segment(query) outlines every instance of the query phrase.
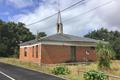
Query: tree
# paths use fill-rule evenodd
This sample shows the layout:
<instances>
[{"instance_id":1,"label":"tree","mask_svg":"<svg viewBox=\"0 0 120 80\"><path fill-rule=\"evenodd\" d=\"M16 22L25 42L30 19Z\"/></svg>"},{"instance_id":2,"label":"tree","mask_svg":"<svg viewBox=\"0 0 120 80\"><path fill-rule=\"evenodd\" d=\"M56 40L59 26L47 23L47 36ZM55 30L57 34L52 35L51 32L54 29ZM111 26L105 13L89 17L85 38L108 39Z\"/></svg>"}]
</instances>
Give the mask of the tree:
<instances>
[{"instance_id":1,"label":"tree","mask_svg":"<svg viewBox=\"0 0 120 80\"><path fill-rule=\"evenodd\" d=\"M103 43L101 42L97 44L97 48L96 49L98 62L98 68L101 69L110 69L110 65L111 61L110 63L111 59L115 56L115 53L111 46L107 43Z\"/></svg>"},{"instance_id":2,"label":"tree","mask_svg":"<svg viewBox=\"0 0 120 80\"><path fill-rule=\"evenodd\" d=\"M24 41L28 41L32 39L35 39L35 36L31 33L33 32L30 32L28 28L25 27L25 24L19 22L16 27L16 34L18 35L19 39L19 41L26 42Z\"/></svg>"},{"instance_id":3,"label":"tree","mask_svg":"<svg viewBox=\"0 0 120 80\"><path fill-rule=\"evenodd\" d=\"M107 41L111 38L108 38L111 36L108 31L107 29L102 28L98 30L95 30L85 35L85 37L87 37L99 40L103 40Z\"/></svg>"},{"instance_id":4,"label":"tree","mask_svg":"<svg viewBox=\"0 0 120 80\"><path fill-rule=\"evenodd\" d=\"M44 32L39 32L37 35L38 40L39 39L46 36L48 35Z\"/></svg>"},{"instance_id":5,"label":"tree","mask_svg":"<svg viewBox=\"0 0 120 80\"><path fill-rule=\"evenodd\" d=\"M20 41L24 42L35 38L33 34L29 31L30 30L24 27L25 25L22 23L7 22L0 21L0 56L9 56L13 55L18 54L18 52Z\"/></svg>"},{"instance_id":6,"label":"tree","mask_svg":"<svg viewBox=\"0 0 120 80\"><path fill-rule=\"evenodd\" d=\"M102 28L98 30L95 30L85 35L85 37L91 38L99 40L103 40L109 42L116 53L116 59L120 59L120 32L116 31L109 31L106 29Z\"/></svg>"}]
</instances>

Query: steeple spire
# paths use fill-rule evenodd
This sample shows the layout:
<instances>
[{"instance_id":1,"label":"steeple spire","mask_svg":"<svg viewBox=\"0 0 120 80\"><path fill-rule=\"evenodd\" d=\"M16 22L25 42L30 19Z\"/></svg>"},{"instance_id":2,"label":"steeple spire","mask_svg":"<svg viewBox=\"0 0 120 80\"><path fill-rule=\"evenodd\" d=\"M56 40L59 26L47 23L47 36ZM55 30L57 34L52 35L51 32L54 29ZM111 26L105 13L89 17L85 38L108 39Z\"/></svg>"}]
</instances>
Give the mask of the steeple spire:
<instances>
[{"instance_id":1,"label":"steeple spire","mask_svg":"<svg viewBox=\"0 0 120 80\"><path fill-rule=\"evenodd\" d=\"M61 14L60 7L60 3L58 1L58 6L59 10L58 11L57 24L57 33L60 34L58 33L63 34L63 26L61 18Z\"/></svg>"},{"instance_id":2,"label":"steeple spire","mask_svg":"<svg viewBox=\"0 0 120 80\"><path fill-rule=\"evenodd\" d=\"M61 18L61 12L59 10L58 14L57 23L57 33L59 33L63 34L63 26Z\"/></svg>"}]
</instances>

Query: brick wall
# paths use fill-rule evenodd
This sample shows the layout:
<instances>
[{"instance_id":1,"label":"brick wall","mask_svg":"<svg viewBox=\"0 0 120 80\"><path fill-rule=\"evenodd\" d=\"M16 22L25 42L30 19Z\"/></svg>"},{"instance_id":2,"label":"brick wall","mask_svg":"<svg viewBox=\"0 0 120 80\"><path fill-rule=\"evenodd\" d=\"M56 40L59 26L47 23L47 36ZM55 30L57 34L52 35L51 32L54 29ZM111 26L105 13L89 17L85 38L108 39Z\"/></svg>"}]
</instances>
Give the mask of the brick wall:
<instances>
[{"instance_id":1,"label":"brick wall","mask_svg":"<svg viewBox=\"0 0 120 80\"><path fill-rule=\"evenodd\" d=\"M58 63L62 63L70 60L70 47L66 46L52 45L42 45L42 57L41 55L42 59L42 63L51 63L49 64Z\"/></svg>"},{"instance_id":2,"label":"brick wall","mask_svg":"<svg viewBox=\"0 0 120 80\"><path fill-rule=\"evenodd\" d=\"M53 63L51 64L56 63L63 63L69 61L71 61L71 57L70 54L71 56L70 48L71 50L70 46L64 46L50 45L42 45L42 63L51 63L49 64ZM96 59L96 55L95 50L94 50L89 47L76 47L76 60L79 61L86 61L86 57L88 61L95 61ZM86 51L88 51L89 55L86 55Z\"/></svg>"},{"instance_id":3,"label":"brick wall","mask_svg":"<svg viewBox=\"0 0 120 80\"><path fill-rule=\"evenodd\" d=\"M34 57L33 54L33 46L29 47L27 47L28 51L27 52L27 56L24 56L24 48L22 48L24 47L20 48L20 54L19 59L22 61L27 61L31 62L40 63L40 47L42 46L38 45L38 58L36 58L36 46L34 46Z\"/></svg>"},{"instance_id":4,"label":"brick wall","mask_svg":"<svg viewBox=\"0 0 120 80\"><path fill-rule=\"evenodd\" d=\"M89 47L77 47L76 50L76 55L77 61L86 61L86 59L89 61L95 61L96 59L96 55L95 50ZM89 54L86 54L86 50L88 53Z\"/></svg>"},{"instance_id":5,"label":"brick wall","mask_svg":"<svg viewBox=\"0 0 120 80\"><path fill-rule=\"evenodd\" d=\"M42 45L44 44L40 45L42 46L38 45L38 58L36 58L36 46L34 46L34 56L32 56L33 53L32 48L33 50L33 46L29 47L28 46L28 51L27 56L24 56L24 48L20 48L20 60L24 61L28 61L37 63L41 64L39 63L41 62L45 64L50 64L59 63L63 63L71 60L71 50L70 46L65 46L61 45L63 46L55 45ZM76 57L77 61L85 61L86 57L89 61L95 61L96 59L96 55L95 50L94 50L89 47L76 47ZM89 53L89 55L86 55L86 51L90 52ZM42 54L40 53L41 51L42 53ZM41 49L42 51L39 50ZM41 55L41 60L40 58Z\"/></svg>"}]
</instances>

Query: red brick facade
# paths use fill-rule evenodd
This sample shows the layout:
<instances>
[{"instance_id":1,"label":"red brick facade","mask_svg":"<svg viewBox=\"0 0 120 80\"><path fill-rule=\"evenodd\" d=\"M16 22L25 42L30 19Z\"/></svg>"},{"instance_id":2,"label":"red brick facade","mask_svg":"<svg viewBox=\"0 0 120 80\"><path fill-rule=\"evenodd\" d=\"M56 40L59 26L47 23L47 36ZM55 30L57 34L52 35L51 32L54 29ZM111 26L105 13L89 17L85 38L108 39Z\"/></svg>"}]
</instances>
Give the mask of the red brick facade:
<instances>
[{"instance_id":1,"label":"red brick facade","mask_svg":"<svg viewBox=\"0 0 120 80\"><path fill-rule=\"evenodd\" d=\"M63 63L71 60L71 48L70 46L60 45L42 45L44 44L40 45L42 46L38 45L38 58L36 54L37 54L36 51L36 44L33 49L33 46L26 47L27 49L27 56L25 56L25 47L21 47L20 50L20 60L25 61L29 61L37 63L41 64L39 63L48 64ZM96 54L94 49L90 47L83 47L77 46L76 49L76 60L79 61L86 61L86 59L90 61L95 61L96 59ZM86 50L87 52L89 54L86 54Z\"/></svg>"},{"instance_id":2,"label":"red brick facade","mask_svg":"<svg viewBox=\"0 0 120 80\"><path fill-rule=\"evenodd\" d=\"M76 55L77 59L76 57L77 61L86 61L87 58L87 61L95 61L96 59L96 55L95 50L89 47L77 47L76 50ZM88 54L86 54L86 52L87 50Z\"/></svg>"},{"instance_id":3,"label":"red brick facade","mask_svg":"<svg viewBox=\"0 0 120 80\"><path fill-rule=\"evenodd\" d=\"M41 55L42 59L42 63L62 63L66 61L70 60L70 47L66 46L52 45L42 45L42 57Z\"/></svg>"},{"instance_id":4,"label":"red brick facade","mask_svg":"<svg viewBox=\"0 0 120 80\"><path fill-rule=\"evenodd\" d=\"M33 46L29 47L27 47L27 56L25 56L25 47L20 48L20 52L19 59L22 61L29 61L37 63L40 63L40 47L42 46L38 45L38 58L36 55L36 46L34 46L34 50L33 51ZM33 56L33 54L34 54L34 55Z\"/></svg>"}]
</instances>

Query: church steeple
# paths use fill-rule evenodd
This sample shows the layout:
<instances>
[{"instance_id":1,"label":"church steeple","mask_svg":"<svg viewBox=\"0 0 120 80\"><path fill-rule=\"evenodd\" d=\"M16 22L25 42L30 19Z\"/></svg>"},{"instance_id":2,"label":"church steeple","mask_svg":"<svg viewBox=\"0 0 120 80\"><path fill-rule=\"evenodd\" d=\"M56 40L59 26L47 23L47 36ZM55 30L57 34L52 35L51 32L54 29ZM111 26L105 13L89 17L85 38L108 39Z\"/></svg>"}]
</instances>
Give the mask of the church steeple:
<instances>
[{"instance_id":1,"label":"church steeple","mask_svg":"<svg viewBox=\"0 0 120 80\"><path fill-rule=\"evenodd\" d=\"M61 18L61 13L59 9L58 13L57 24L57 31L58 35L59 33L63 34L63 26Z\"/></svg>"}]
</instances>

